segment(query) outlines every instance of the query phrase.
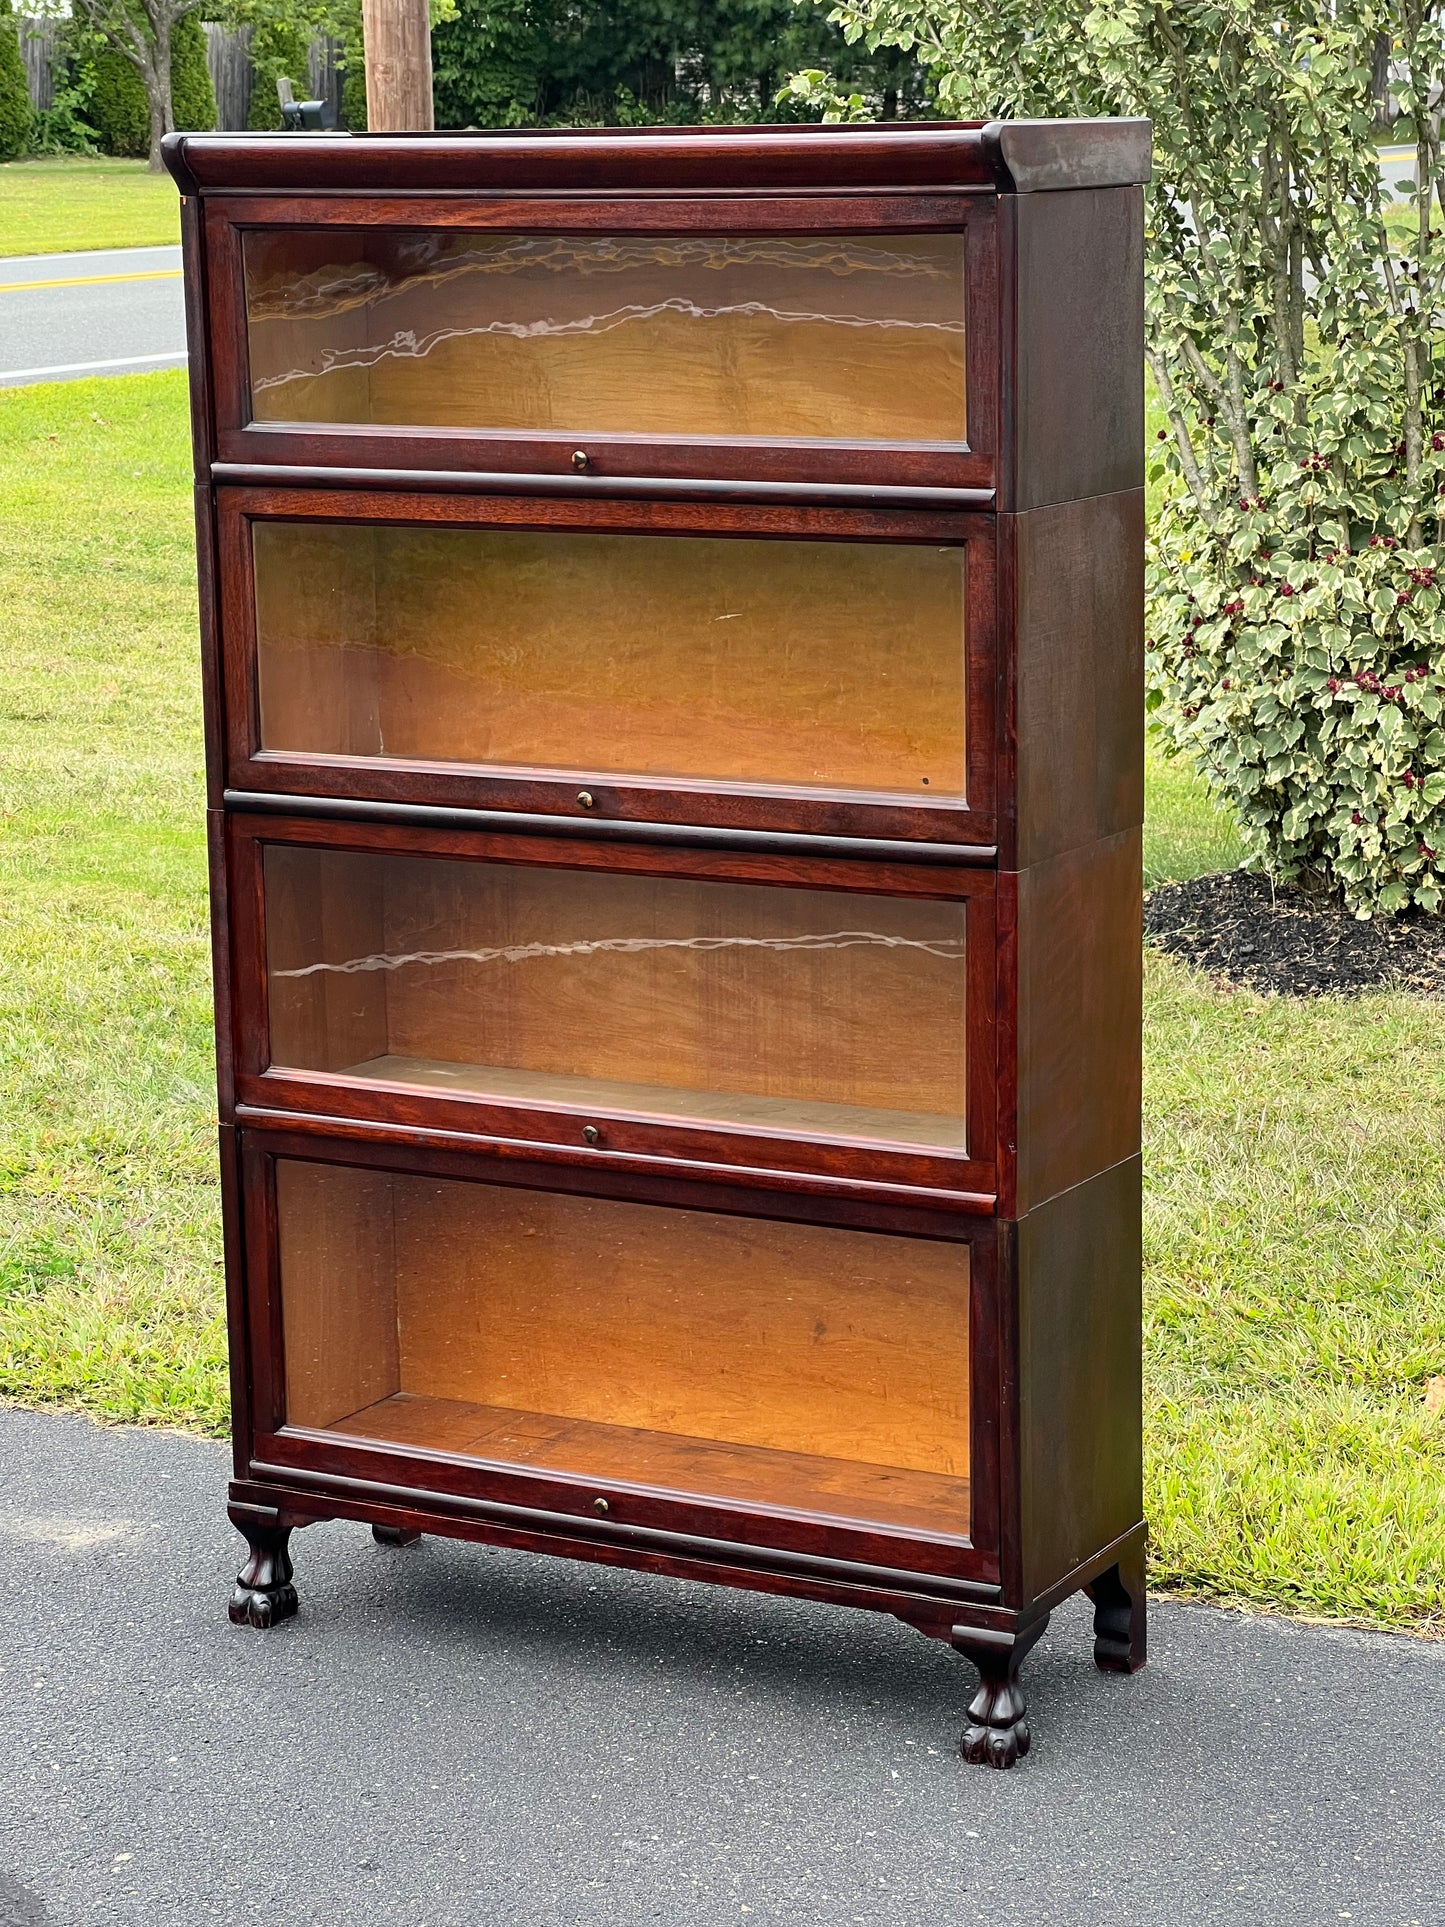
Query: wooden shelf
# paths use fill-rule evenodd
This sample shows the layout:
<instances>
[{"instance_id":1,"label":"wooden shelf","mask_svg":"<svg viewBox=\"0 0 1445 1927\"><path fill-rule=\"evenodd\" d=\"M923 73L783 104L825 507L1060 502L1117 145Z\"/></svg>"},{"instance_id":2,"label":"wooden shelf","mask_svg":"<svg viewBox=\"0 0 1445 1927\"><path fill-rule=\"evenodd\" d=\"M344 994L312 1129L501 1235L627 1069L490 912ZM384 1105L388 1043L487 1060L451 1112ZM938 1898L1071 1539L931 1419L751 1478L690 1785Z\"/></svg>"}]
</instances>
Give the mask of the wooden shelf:
<instances>
[{"instance_id":1,"label":"wooden shelf","mask_svg":"<svg viewBox=\"0 0 1445 1927\"><path fill-rule=\"evenodd\" d=\"M613 1112L689 1122L720 1123L805 1137L826 1136L932 1148L965 1149L963 1118L780 1098L743 1093L673 1087L452 1062L388 1053L345 1068L340 1075L366 1081L459 1092L584 1111Z\"/></svg>"},{"instance_id":2,"label":"wooden shelf","mask_svg":"<svg viewBox=\"0 0 1445 1927\"><path fill-rule=\"evenodd\" d=\"M452 527L422 528L371 521L294 522L252 519L260 744L269 750L434 763L565 769L746 784L810 786L962 801L966 786L966 545Z\"/></svg>"},{"instance_id":3,"label":"wooden shelf","mask_svg":"<svg viewBox=\"0 0 1445 1927\"><path fill-rule=\"evenodd\" d=\"M957 900L312 847L278 840L263 850L270 1064L283 1068L583 1108L955 1151L964 1148L968 1060L967 903Z\"/></svg>"},{"instance_id":4,"label":"wooden shelf","mask_svg":"<svg viewBox=\"0 0 1445 1927\"><path fill-rule=\"evenodd\" d=\"M328 1429L351 1436L633 1485L966 1538L971 1514L968 1479L565 1418L554 1415L400 1392L361 1409Z\"/></svg>"}]
</instances>

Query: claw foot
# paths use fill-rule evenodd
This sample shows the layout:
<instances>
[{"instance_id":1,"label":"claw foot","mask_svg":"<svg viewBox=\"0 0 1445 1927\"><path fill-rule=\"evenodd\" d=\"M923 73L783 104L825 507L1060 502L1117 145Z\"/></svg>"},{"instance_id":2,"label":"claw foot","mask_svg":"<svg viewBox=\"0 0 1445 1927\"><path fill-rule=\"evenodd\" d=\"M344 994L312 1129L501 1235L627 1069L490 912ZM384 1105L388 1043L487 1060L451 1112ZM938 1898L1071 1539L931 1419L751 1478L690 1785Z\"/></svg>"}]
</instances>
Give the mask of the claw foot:
<instances>
[{"instance_id":1,"label":"claw foot","mask_svg":"<svg viewBox=\"0 0 1445 1927\"><path fill-rule=\"evenodd\" d=\"M1011 1768L1030 1750L1031 1738L1018 1674L1023 1660L1048 1623L1047 1615L1022 1631L1013 1633L954 1626L950 1642L979 1669L981 1684L968 1709L968 1720L959 1750L966 1762L1001 1769Z\"/></svg>"},{"instance_id":2,"label":"claw foot","mask_svg":"<svg viewBox=\"0 0 1445 1927\"><path fill-rule=\"evenodd\" d=\"M245 1516L232 1519L248 1542L249 1556L239 1575L227 1609L231 1623L265 1630L296 1614L298 1607L297 1593L292 1582L293 1570L287 1549L291 1529Z\"/></svg>"},{"instance_id":3,"label":"claw foot","mask_svg":"<svg viewBox=\"0 0 1445 1927\"><path fill-rule=\"evenodd\" d=\"M968 1709L968 1721L960 1746L962 1757L971 1764L983 1764L1002 1769L1011 1767L1030 1750L1030 1735L1022 1696L1008 1683L998 1686L984 1684Z\"/></svg>"}]
</instances>

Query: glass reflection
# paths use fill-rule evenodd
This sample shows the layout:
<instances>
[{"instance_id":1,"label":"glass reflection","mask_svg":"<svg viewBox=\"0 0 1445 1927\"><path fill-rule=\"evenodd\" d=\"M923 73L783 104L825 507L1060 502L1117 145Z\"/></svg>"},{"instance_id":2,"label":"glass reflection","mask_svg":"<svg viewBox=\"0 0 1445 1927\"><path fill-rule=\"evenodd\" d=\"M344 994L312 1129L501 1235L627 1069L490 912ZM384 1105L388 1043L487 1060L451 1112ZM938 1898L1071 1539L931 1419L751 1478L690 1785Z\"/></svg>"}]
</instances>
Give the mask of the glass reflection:
<instances>
[{"instance_id":1,"label":"glass reflection","mask_svg":"<svg viewBox=\"0 0 1445 1927\"><path fill-rule=\"evenodd\" d=\"M347 422L521 431L938 442L962 441L966 432L962 235L730 235L592 236L300 229L250 232L243 238L253 414L258 421Z\"/></svg>"},{"instance_id":2,"label":"glass reflection","mask_svg":"<svg viewBox=\"0 0 1445 1927\"><path fill-rule=\"evenodd\" d=\"M265 853L271 1054L276 1065L541 1105L716 1122L738 1127L962 1149L965 1134L965 905L955 902L269 845Z\"/></svg>"}]
</instances>

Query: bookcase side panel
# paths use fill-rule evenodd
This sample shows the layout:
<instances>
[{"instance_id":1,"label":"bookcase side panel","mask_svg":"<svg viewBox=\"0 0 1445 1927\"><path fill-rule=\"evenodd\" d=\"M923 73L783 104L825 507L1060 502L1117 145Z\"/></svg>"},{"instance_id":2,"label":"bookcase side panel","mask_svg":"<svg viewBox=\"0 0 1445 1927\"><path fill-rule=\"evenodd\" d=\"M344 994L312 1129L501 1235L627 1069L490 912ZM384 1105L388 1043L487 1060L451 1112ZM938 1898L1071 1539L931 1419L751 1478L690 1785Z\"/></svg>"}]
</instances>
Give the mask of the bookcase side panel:
<instances>
[{"instance_id":1,"label":"bookcase side panel","mask_svg":"<svg viewBox=\"0 0 1445 1927\"><path fill-rule=\"evenodd\" d=\"M1013 367L1005 373L1005 394L1011 398L1011 484L999 506L1013 511L1132 489L1143 485L1143 189L1131 186L1005 196L1005 250L1012 249Z\"/></svg>"},{"instance_id":2,"label":"bookcase side panel","mask_svg":"<svg viewBox=\"0 0 1445 1927\"><path fill-rule=\"evenodd\" d=\"M1142 836L1134 829L1026 869L1017 878L1016 976L1004 990L1016 996L1017 1153L1015 1210L1018 1216L1139 1152L1141 1127L1142 936Z\"/></svg>"},{"instance_id":3,"label":"bookcase side panel","mask_svg":"<svg viewBox=\"0 0 1445 1927\"><path fill-rule=\"evenodd\" d=\"M1144 501L1141 489L1000 517L1012 603L1014 820L1018 869L1142 825L1144 808Z\"/></svg>"},{"instance_id":4,"label":"bookcase side panel","mask_svg":"<svg viewBox=\"0 0 1445 1927\"><path fill-rule=\"evenodd\" d=\"M1040 1206L1019 1222L1015 1232L1018 1305L1018 1426L1020 1535L1024 1599L1035 1598L1138 1524L1142 1517L1141 1161L1136 1155Z\"/></svg>"}]
</instances>

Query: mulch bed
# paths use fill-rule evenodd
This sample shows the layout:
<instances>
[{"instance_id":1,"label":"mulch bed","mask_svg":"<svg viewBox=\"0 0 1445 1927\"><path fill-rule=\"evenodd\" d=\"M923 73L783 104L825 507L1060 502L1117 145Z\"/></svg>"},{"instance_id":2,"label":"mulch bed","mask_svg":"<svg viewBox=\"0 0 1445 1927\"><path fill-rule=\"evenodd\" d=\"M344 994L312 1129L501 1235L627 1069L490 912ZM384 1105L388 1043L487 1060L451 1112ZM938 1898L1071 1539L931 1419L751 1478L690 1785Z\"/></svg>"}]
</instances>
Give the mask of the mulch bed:
<instances>
[{"instance_id":1,"label":"mulch bed","mask_svg":"<svg viewBox=\"0 0 1445 1927\"><path fill-rule=\"evenodd\" d=\"M1335 905L1320 903L1273 886L1267 877L1237 869L1158 887L1146 894L1144 914L1145 934L1155 946L1217 976L1259 992L1302 997L1389 987L1445 998L1445 917L1413 912L1401 917L1359 921Z\"/></svg>"}]
</instances>

